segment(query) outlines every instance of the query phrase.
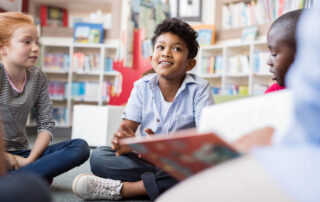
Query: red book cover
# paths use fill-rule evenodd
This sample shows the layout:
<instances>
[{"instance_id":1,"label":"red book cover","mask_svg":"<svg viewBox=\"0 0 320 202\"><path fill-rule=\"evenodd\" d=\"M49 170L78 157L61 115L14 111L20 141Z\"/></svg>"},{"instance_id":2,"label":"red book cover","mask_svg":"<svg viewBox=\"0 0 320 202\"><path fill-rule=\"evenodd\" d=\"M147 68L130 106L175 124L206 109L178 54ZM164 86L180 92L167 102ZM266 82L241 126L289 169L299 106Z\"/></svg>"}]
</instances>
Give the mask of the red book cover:
<instances>
[{"instance_id":1,"label":"red book cover","mask_svg":"<svg viewBox=\"0 0 320 202\"><path fill-rule=\"evenodd\" d=\"M213 132L200 134L194 129L188 129L169 134L159 134L152 136L128 138L120 140L120 144L128 146L135 152L139 153L142 158L165 171L178 180L182 180L199 172L207 168L235 157L239 156L239 153L226 142Z\"/></svg>"},{"instance_id":2,"label":"red book cover","mask_svg":"<svg viewBox=\"0 0 320 202\"><path fill-rule=\"evenodd\" d=\"M40 9L40 16L41 26L46 26L47 24L47 7L45 6L41 6Z\"/></svg>"}]
</instances>

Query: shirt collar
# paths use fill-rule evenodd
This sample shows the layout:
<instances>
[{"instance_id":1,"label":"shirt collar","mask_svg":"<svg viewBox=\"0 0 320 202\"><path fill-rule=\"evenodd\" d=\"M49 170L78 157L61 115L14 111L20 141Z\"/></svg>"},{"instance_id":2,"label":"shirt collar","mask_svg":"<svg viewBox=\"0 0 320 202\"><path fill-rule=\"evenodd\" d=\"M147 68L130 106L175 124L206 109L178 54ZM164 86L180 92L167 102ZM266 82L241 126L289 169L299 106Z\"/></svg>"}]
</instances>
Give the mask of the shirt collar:
<instances>
[{"instance_id":1,"label":"shirt collar","mask_svg":"<svg viewBox=\"0 0 320 202\"><path fill-rule=\"evenodd\" d=\"M156 73L152 74L151 74L144 77L144 81L148 83L150 87L150 88L154 88L159 82L158 77ZM199 82L194 75L194 74L187 73L183 82L180 88L184 89L187 84L195 83L199 83Z\"/></svg>"}]
</instances>

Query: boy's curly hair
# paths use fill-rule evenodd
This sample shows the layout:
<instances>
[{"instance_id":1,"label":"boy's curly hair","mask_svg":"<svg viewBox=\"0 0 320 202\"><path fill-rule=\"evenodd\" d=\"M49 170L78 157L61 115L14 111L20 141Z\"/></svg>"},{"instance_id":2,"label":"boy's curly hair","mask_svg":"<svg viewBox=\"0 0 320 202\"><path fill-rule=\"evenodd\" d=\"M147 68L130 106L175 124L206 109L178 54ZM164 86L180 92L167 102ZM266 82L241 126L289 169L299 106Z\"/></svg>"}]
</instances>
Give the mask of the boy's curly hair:
<instances>
[{"instance_id":1,"label":"boy's curly hair","mask_svg":"<svg viewBox=\"0 0 320 202\"><path fill-rule=\"evenodd\" d=\"M179 36L185 43L187 47L189 52L188 55L188 59L193 58L195 58L198 52L199 46L197 39L198 34L197 33L190 25L176 18L169 18L171 19L166 19L159 24L157 26L154 32L154 36L152 37L152 41L153 47L155 44L157 39L161 34L169 32Z\"/></svg>"}]
</instances>

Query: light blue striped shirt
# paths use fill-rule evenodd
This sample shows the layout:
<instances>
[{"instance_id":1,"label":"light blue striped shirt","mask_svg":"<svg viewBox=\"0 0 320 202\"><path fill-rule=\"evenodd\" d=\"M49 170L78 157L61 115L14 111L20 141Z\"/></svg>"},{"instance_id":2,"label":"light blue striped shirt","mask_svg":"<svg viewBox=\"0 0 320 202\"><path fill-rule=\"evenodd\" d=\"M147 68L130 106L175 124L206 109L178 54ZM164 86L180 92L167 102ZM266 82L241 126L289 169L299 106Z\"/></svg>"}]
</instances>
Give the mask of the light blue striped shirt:
<instances>
[{"instance_id":1,"label":"light blue striped shirt","mask_svg":"<svg viewBox=\"0 0 320 202\"><path fill-rule=\"evenodd\" d=\"M158 79L157 74L151 74L142 78L134 83L134 87L132 91L126 107L121 118L131 120L142 124L140 129L141 135L146 135L144 131L145 128L151 128L156 134L173 132L182 129L196 127L199 123L201 111L204 107L214 104L213 95L209 83L203 79L193 74L187 74L172 103L164 119L162 116L161 109L165 108L160 106L164 105L164 104L160 97L161 93L158 83Z\"/></svg>"}]
</instances>

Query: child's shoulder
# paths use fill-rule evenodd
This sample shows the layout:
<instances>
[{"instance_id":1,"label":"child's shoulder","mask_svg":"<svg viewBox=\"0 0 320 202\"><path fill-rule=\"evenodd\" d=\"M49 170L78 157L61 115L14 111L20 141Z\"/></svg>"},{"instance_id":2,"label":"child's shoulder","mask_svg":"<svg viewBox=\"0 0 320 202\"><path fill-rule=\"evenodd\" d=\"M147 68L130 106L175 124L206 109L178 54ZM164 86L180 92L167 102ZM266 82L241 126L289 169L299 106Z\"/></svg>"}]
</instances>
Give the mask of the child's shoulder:
<instances>
[{"instance_id":1,"label":"child's shoulder","mask_svg":"<svg viewBox=\"0 0 320 202\"><path fill-rule=\"evenodd\" d=\"M193 83L200 86L205 86L209 85L209 82L206 80L195 74L191 73L187 73L185 78L185 82L188 83Z\"/></svg>"},{"instance_id":2,"label":"child's shoulder","mask_svg":"<svg viewBox=\"0 0 320 202\"><path fill-rule=\"evenodd\" d=\"M153 73L146 75L139 79L140 80L135 81L135 85L147 85L145 84L156 82L157 78L157 74L156 73Z\"/></svg>"}]
</instances>

